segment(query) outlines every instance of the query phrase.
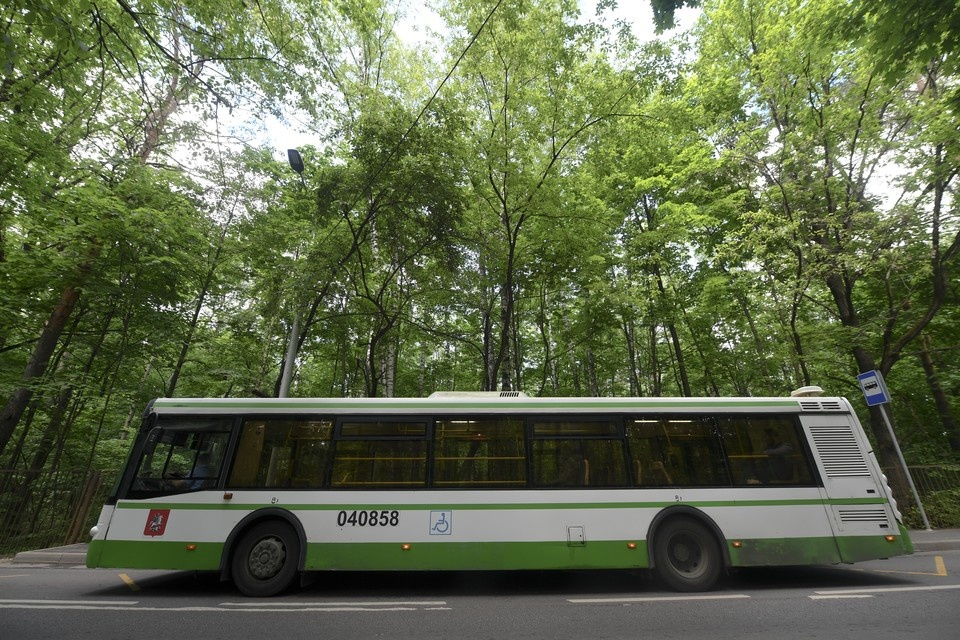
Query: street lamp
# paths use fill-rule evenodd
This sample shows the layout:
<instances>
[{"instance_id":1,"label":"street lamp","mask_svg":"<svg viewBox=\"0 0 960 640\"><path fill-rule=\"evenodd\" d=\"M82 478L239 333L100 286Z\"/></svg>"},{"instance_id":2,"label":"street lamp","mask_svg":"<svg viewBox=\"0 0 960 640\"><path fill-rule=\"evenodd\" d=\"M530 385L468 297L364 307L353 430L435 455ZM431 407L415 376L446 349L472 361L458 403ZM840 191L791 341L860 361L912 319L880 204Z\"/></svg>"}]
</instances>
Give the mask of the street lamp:
<instances>
[{"instance_id":1,"label":"street lamp","mask_svg":"<svg viewBox=\"0 0 960 640\"><path fill-rule=\"evenodd\" d=\"M305 168L303 160L298 150L296 149L288 149L287 153L288 155L288 161L292 169L299 174L302 184L305 185L303 174Z\"/></svg>"},{"instance_id":2,"label":"street lamp","mask_svg":"<svg viewBox=\"0 0 960 640\"><path fill-rule=\"evenodd\" d=\"M297 353L297 345L299 338L299 315L295 309L287 348L286 352L278 397L283 398L288 397L289 390L292 378L295 358ZM288 161L292 169L299 174L302 185L305 186L303 174L305 168L302 157L297 149L287 149Z\"/></svg>"}]
</instances>

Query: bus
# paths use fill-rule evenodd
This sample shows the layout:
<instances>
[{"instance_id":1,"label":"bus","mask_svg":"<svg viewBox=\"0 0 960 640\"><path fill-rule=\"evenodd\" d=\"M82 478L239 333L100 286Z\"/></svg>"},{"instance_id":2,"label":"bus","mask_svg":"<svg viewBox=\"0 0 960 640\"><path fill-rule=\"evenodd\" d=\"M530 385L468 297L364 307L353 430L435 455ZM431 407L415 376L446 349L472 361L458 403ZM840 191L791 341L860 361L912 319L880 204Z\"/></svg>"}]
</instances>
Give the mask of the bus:
<instances>
[{"instance_id":1,"label":"bus","mask_svg":"<svg viewBox=\"0 0 960 640\"><path fill-rule=\"evenodd\" d=\"M797 397L691 398L546 398L514 392L438 393L426 398L155 399L148 406L126 464L92 531L85 564L91 568L192 570L217 572L246 596L269 597L290 589L306 571L375 571L598 569L650 569L670 589L687 592L711 590L726 571L737 567L850 563L913 553L909 535L855 412L846 398L817 396L807 388Z\"/></svg>"}]
</instances>

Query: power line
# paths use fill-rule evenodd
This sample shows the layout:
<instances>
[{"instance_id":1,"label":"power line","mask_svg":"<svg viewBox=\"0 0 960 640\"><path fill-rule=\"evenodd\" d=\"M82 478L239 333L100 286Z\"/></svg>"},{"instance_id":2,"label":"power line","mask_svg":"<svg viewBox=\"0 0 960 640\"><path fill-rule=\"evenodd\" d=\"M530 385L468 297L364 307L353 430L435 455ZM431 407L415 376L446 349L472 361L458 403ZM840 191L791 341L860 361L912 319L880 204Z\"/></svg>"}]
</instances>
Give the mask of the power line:
<instances>
[{"instance_id":1,"label":"power line","mask_svg":"<svg viewBox=\"0 0 960 640\"><path fill-rule=\"evenodd\" d=\"M383 162L361 191L357 198L350 205L351 210L358 204L360 200L372 187L376 180L397 153L410 134L419 123L421 119L446 83L451 77L476 41L488 23L501 5L504 0L498 0L470 40L444 78L424 105L413 122L393 148L387 155Z\"/></svg>"}]
</instances>

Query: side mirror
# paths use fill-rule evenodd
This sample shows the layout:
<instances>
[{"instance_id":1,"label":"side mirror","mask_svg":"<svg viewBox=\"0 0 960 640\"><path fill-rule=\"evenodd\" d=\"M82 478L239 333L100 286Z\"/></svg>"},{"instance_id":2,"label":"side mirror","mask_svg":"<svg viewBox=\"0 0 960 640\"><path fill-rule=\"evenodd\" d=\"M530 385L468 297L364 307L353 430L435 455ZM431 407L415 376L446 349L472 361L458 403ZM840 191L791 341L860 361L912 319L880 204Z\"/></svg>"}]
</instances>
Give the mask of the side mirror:
<instances>
[{"instance_id":1,"label":"side mirror","mask_svg":"<svg viewBox=\"0 0 960 640\"><path fill-rule=\"evenodd\" d=\"M154 427L149 432L145 442L143 451L144 455L149 455L153 454L162 433L163 429L159 427Z\"/></svg>"}]
</instances>

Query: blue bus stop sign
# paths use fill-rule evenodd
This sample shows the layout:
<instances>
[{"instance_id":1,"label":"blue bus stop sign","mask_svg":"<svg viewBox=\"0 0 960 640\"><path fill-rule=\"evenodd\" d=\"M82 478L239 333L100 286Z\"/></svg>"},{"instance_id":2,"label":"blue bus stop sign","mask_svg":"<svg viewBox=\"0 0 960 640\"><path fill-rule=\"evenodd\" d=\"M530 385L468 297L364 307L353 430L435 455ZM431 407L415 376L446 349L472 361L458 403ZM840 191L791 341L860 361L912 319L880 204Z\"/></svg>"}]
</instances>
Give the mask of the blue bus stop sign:
<instances>
[{"instance_id":1,"label":"blue bus stop sign","mask_svg":"<svg viewBox=\"0 0 960 640\"><path fill-rule=\"evenodd\" d=\"M890 402L890 396L881 373L878 371L869 371L858 374L858 380L860 385L868 406L873 406Z\"/></svg>"}]
</instances>

